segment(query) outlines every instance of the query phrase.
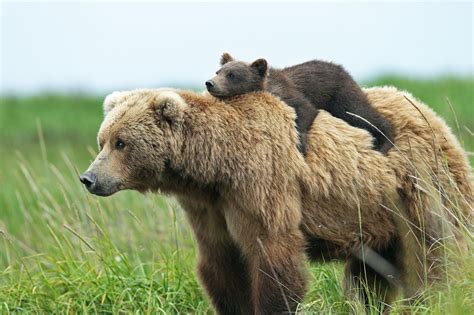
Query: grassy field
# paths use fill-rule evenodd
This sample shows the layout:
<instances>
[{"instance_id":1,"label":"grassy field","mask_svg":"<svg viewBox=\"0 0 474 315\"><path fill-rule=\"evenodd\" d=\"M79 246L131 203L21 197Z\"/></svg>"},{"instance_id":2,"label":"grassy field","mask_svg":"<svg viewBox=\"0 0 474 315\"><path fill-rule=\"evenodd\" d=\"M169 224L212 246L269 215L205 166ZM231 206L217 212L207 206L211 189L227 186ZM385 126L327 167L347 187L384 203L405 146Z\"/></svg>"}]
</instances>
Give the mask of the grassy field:
<instances>
[{"instance_id":1,"label":"grassy field","mask_svg":"<svg viewBox=\"0 0 474 315\"><path fill-rule=\"evenodd\" d=\"M87 193L78 181L78 174L85 170L97 151L95 136L102 118L102 96L66 95L43 94L29 97L2 97L0 107L0 232L0 313L178 313L210 313L210 306L195 278L196 249L191 232L177 203L172 199L157 195L143 195L132 192L122 192L109 198L95 197ZM409 91L432 107L446 119L468 151L474 151L474 78L442 78L430 80L409 80L397 77L381 77L365 85L393 85ZM461 271L451 273L441 291L427 292L428 301L415 307L417 312L427 314L467 314L474 309L474 252L460 261ZM337 263L311 265L311 285L302 310L307 312L339 314L362 310L356 301L345 301L341 287L342 265ZM453 106L455 115L448 104L447 98ZM403 311L400 306L395 313Z\"/></svg>"}]
</instances>

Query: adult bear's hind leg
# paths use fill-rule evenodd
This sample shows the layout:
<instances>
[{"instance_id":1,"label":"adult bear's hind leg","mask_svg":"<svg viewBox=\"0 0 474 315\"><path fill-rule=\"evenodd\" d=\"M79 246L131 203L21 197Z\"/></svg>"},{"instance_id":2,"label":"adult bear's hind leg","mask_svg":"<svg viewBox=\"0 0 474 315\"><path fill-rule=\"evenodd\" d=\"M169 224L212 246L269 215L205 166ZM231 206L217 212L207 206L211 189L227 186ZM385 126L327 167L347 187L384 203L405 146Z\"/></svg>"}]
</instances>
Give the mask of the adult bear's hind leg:
<instances>
[{"instance_id":1,"label":"adult bear's hind leg","mask_svg":"<svg viewBox=\"0 0 474 315\"><path fill-rule=\"evenodd\" d=\"M344 288L347 296L354 296L356 293L365 305L369 314L373 312L375 306L378 312L386 312L389 310L390 306L397 294L397 289L382 276L366 264L365 264L357 258L351 258L346 262L345 271Z\"/></svg>"},{"instance_id":2,"label":"adult bear's hind leg","mask_svg":"<svg viewBox=\"0 0 474 315\"><path fill-rule=\"evenodd\" d=\"M345 270L344 289L349 296L357 293L366 307L370 314L374 307L380 312L388 313L390 310L390 306L397 296L399 287L402 285L401 277L397 262L397 257L399 249L399 241L395 238L386 249L382 250L377 253L371 249L366 248L364 251L354 251L354 256L350 257L346 263Z\"/></svg>"}]
</instances>

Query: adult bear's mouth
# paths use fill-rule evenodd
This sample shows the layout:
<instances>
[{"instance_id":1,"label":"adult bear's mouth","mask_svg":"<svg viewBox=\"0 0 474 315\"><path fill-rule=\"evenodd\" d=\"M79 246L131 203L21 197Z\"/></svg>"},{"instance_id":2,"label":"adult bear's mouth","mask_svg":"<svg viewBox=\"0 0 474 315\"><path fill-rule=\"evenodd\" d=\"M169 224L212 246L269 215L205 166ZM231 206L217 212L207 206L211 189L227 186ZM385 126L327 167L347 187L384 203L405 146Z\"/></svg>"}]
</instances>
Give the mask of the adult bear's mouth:
<instances>
[{"instance_id":1,"label":"adult bear's mouth","mask_svg":"<svg viewBox=\"0 0 474 315\"><path fill-rule=\"evenodd\" d=\"M93 190L89 190L89 192L95 195L103 197L107 197L113 194L119 190L113 191L109 191Z\"/></svg>"}]
</instances>

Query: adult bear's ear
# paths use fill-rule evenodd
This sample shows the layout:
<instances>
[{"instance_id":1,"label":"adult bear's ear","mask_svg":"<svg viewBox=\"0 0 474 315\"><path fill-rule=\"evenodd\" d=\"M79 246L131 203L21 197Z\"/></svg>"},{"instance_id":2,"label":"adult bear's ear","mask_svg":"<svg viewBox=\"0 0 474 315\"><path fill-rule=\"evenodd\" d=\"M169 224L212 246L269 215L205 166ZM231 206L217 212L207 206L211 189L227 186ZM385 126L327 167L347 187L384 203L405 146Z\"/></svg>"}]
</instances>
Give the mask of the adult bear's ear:
<instances>
[{"instance_id":1,"label":"adult bear's ear","mask_svg":"<svg viewBox=\"0 0 474 315\"><path fill-rule=\"evenodd\" d=\"M234 58L228 53L226 52L222 54L220 62L221 66L231 61L234 61Z\"/></svg>"},{"instance_id":2,"label":"adult bear's ear","mask_svg":"<svg viewBox=\"0 0 474 315\"><path fill-rule=\"evenodd\" d=\"M265 59L261 58L256 60L251 64L251 67L256 69L257 70L259 75L262 77L266 76L268 67L267 65L267 61Z\"/></svg>"},{"instance_id":3,"label":"adult bear's ear","mask_svg":"<svg viewBox=\"0 0 474 315\"><path fill-rule=\"evenodd\" d=\"M182 121L185 111L188 107L188 105L182 97L177 93L173 91L164 91L159 93L152 105L156 113L168 121L174 123Z\"/></svg>"},{"instance_id":4,"label":"adult bear's ear","mask_svg":"<svg viewBox=\"0 0 474 315\"><path fill-rule=\"evenodd\" d=\"M130 93L128 92L120 91L116 91L106 96L104 100L103 105L104 116L108 116L107 115L120 101L122 99L127 95Z\"/></svg>"}]
</instances>

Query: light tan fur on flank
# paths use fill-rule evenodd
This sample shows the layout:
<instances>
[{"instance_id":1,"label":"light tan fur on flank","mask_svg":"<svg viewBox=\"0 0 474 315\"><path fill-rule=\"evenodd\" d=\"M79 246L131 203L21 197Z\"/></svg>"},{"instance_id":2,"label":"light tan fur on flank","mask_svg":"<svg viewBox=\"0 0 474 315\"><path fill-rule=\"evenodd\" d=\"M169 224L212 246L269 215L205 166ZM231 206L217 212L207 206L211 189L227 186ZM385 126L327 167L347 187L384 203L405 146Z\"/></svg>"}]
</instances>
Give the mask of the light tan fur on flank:
<instances>
[{"instance_id":1,"label":"light tan fur on flank","mask_svg":"<svg viewBox=\"0 0 474 315\"><path fill-rule=\"evenodd\" d=\"M248 93L223 102L210 96L183 91L159 90L139 90L119 93L107 98L104 107L106 115L98 136L101 152L88 170L97 176L97 183L107 195L122 189L163 191L177 196L195 233L199 248L199 277L219 314L268 314L295 311L305 292L304 251L312 259L346 259L346 288L361 287L362 276L369 280L369 287L388 303L397 289L355 257L355 253L365 246L376 252L400 270L399 282L405 288L415 282L416 289L421 286L418 267L413 271L405 268L407 257L415 251L415 256L425 254L424 247L413 246L414 242L425 240L416 228L430 223L426 233L437 238L445 235L438 221L446 217L449 227L459 227L469 220L472 212L471 171L461 147L441 119L420 102L412 100L426 118L419 118L418 110L406 100L403 93L391 88L366 89L370 101L396 128L395 147L385 156L371 149L372 138L368 132L355 128L323 111L318 115L309 134L306 161L298 151L294 111L275 97L265 92ZM424 205L433 205L437 193L431 187L440 187L438 181L445 186L441 200L446 206L457 199L463 212L451 214L444 207L436 210ZM119 151L114 146L118 138L126 144ZM442 158L434 158L439 146L442 150ZM439 252L429 252L434 263ZM432 139L433 134L438 142L433 151ZM435 280L438 274L434 272L428 278ZM460 234L453 232L460 240Z\"/></svg>"},{"instance_id":2,"label":"light tan fur on flank","mask_svg":"<svg viewBox=\"0 0 474 315\"><path fill-rule=\"evenodd\" d=\"M366 89L369 100L376 109L392 123L396 134L394 146L385 157L370 149L370 139L364 130L354 128L326 113L319 114L312 126L308 139L307 163L311 169L309 179L312 183L313 192L303 191L302 229L309 240L308 256L318 259L327 259L352 256L355 249L365 246L383 254L388 261L399 269L401 277L397 281L404 289L408 297L415 296L423 286L441 278L442 243L447 241L462 248L463 242L459 229L470 225L472 221L473 205L472 173L465 153L447 126L432 110L409 94L391 87ZM379 287L380 293L387 304L396 294L396 287L382 279L369 279L377 273L362 270L359 259L349 258L346 268L347 278L353 277L356 283L360 277L385 284L368 283ZM402 199L402 207L394 191L398 191Z\"/></svg>"}]
</instances>

